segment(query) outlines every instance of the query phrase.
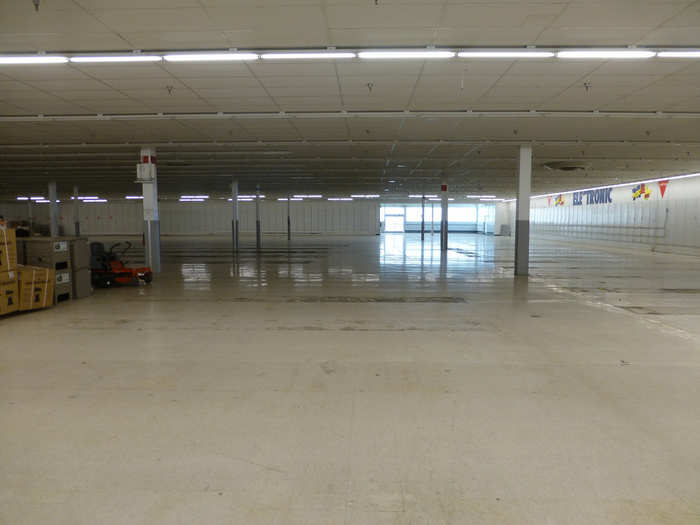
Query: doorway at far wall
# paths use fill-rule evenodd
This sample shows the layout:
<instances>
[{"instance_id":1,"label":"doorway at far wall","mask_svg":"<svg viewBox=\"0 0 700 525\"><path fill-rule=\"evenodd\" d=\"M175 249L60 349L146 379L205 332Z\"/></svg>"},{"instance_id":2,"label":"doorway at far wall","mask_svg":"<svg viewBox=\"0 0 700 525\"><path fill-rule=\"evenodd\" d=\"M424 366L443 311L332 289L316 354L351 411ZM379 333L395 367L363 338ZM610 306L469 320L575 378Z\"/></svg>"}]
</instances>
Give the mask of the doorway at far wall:
<instances>
[{"instance_id":1,"label":"doorway at far wall","mask_svg":"<svg viewBox=\"0 0 700 525\"><path fill-rule=\"evenodd\" d=\"M383 232L388 233L404 233L405 229L405 208L402 206L398 207L382 207L382 218Z\"/></svg>"}]
</instances>

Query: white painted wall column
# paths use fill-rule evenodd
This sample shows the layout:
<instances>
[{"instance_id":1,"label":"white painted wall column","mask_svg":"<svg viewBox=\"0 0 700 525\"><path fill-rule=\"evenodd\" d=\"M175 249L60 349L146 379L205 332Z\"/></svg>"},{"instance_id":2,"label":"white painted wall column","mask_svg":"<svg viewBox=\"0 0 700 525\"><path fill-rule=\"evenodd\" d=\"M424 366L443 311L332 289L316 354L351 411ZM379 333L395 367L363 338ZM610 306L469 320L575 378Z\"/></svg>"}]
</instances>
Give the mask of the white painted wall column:
<instances>
[{"instance_id":1,"label":"white painted wall column","mask_svg":"<svg viewBox=\"0 0 700 525\"><path fill-rule=\"evenodd\" d=\"M137 180L142 184L144 223L144 239L145 243L144 252L146 265L150 267L154 273L159 273L161 269L160 256L160 220L159 216L156 161L156 155L155 148L141 148L140 162L137 166Z\"/></svg>"},{"instance_id":2,"label":"white painted wall column","mask_svg":"<svg viewBox=\"0 0 700 525\"><path fill-rule=\"evenodd\" d=\"M423 241L425 236L425 201L426 199L424 194L423 193L421 200L421 241Z\"/></svg>"},{"instance_id":3,"label":"white painted wall column","mask_svg":"<svg viewBox=\"0 0 700 525\"><path fill-rule=\"evenodd\" d=\"M28 221L29 229L30 234L33 233L33 202L30 198L27 202Z\"/></svg>"},{"instance_id":4,"label":"white painted wall column","mask_svg":"<svg viewBox=\"0 0 700 525\"><path fill-rule=\"evenodd\" d=\"M448 247L448 187L447 182L445 179L441 186L441 219L440 242L441 251L447 251Z\"/></svg>"},{"instance_id":5,"label":"white painted wall column","mask_svg":"<svg viewBox=\"0 0 700 525\"><path fill-rule=\"evenodd\" d=\"M232 219L231 223L232 241L232 250L235 257L239 251L240 220L239 203L238 199L239 195L239 187L238 180L232 179L232 186L231 198L232 208Z\"/></svg>"},{"instance_id":6,"label":"white painted wall column","mask_svg":"<svg viewBox=\"0 0 700 525\"><path fill-rule=\"evenodd\" d=\"M287 239L291 241L291 195L288 194L287 197Z\"/></svg>"},{"instance_id":7,"label":"white painted wall column","mask_svg":"<svg viewBox=\"0 0 700 525\"><path fill-rule=\"evenodd\" d=\"M260 251L262 247L262 241L261 218L261 211L260 207L261 203L260 194L260 187L258 184L256 187L255 209L256 213L256 250Z\"/></svg>"},{"instance_id":8,"label":"white painted wall column","mask_svg":"<svg viewBox=\"0 0 700 525\"><path fill-rule=\"evenodd\" d=\"M529 272L529 253L530 199L532 164L532 146L528 144L526 145L521 145L519 151L519 164L517 182L516 214L515 237L515 276L527 276Z\"/></svg>"},{"instance_id":9,"label":"white painted wall column","mask_svg":"<svg viewBox=\"0 0 700 525\"><path fill-rule=\"evenodd\" d=\"M59 214L56 182L49 182L48 186L49 210L49 220L50 234L53 238L59 236Z\"/></svg>"},{"instance_id":10,"label":"white painted wall column","mask_svg":"<svg viewBox=\"0 0 700 525\"><path fill-rule=\"evenodd\" d=\"M73 214L74 232L75 236L80 236L80 221L79 217L80 201L78 198L79 194L79 190L77 185L74 185L73 190Z\"/></svg>"}]
</instances>

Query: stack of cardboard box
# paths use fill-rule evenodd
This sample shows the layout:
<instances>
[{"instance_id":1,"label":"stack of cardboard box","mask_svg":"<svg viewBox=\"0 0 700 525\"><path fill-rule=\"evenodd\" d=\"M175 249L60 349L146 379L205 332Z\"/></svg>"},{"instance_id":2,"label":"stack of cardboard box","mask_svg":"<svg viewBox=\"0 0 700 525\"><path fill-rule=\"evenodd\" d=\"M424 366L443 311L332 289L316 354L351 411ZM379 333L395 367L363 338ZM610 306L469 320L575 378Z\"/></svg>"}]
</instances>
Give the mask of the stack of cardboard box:
<instances>
[{"instance_id":1,"label":"stack of cardboard box","mask_svg":"<svg viewBox=\"0 0 700 525\"><path fill-rule=\"evenodd\" d=\"M56 278L54 269L17 265L17 250L15 230L0 225L0 316L18 311L23 311L49 307L54 304L54 283Z\"/></svg>"},{"instance_id":2,"label":"stack of cardboard box","mask_svg":"<svg viewBox=\"0 0 700 525\"><path fill-rule=\"evenodd\" d=\"M19 266L18 274L19 276L19 293L20 297L19 306L20 311L39 309L52 306L54 302L54 293L55 271L51 269L31 266Z\"/></svg>"},{"instance_id":3,"label":"stack of cardboard box","mask_svg":"<svg viewBox=\"0 0 700 525\"><path fill-rule=\"evenodd\" d=\"M15 230L0 225L0 316L17 311L19 306L17 271L17 256Z\"/></svg>"},{"instance_id":4,"label":"stack of cardboard box","mask_svg":"<svg viewBox=\"0 0 700 525\"><path fill-rule=\"evenodd\" d=\"M91 272L90 265L90 252L88 239L83 237L78 237L70 240L70 254L72 274L72 290L74 299L78 299L86 297L92 294Z\"/></svg>"},{"instance_id":5,"label":"stack of cardboard box","mask_svg":"<svg viewBox=\"0 0 700 525\"><path fill-rule=\"evenodd\" d=\"M50 238L34 237L21 239L20 248L20 260L30 265L53 270L55 277L53 285L54 299L56 303L71 299L73 294L70 248L70 238Z\"/></svg>"}]
</instances>

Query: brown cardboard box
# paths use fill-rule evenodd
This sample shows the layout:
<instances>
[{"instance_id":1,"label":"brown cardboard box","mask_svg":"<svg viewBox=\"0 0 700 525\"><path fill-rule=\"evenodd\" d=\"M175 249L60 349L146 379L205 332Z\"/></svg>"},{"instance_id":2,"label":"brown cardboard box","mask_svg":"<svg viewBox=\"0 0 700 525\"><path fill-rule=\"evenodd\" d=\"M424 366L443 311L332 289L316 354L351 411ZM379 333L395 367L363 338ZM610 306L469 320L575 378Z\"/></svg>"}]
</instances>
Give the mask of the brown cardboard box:
<instances>
[{"instance_id":1,"label":"brown cardboard box","mask_svg":"<svg viewBox=\"0 0 700 525\"><path fill-rule=\"evenodd\" d=\"M91 273L90 269L86 268L85 269L73 270L72 280L73 292L73 299L79 299L90 296L92 292Z\"/></svg>"},{"instance_id":2,"label":"brown cardboard box","mask_svg":"<svg viewBox=\"0 0 700 525\"><path fill-rule=\"evenodd\" d=\"M58 271L70 269L70 259L71 261L69 238L47 237L32 237L19 240L21 254L20 258L25 264L35 266L52 268Z\"/></svg>"},{"instance_id":3,"label":"brown cardboard box","mask_svg":"<svg viewBox=\"0 0 700 525\"><path fill-rule=\"evenodd\" d=\"M0 316L18 311L19 307L19 297L17 276L16 272L5 272L0 274Z\"/></svg>"},{"instance_id":4,"label":"brown cardboard box","mask_svg":"<svg viewBox=\"0 0 700 525\"><path fill-rule=\"evenodd\" d=\"M0 227L0 273L3 273L16 271L17 267L17 258L16 235L14 229L8 228Z\"/></svg>"},{"instance_id":5,"label":"brown cardboard box","mask_svg":"<svg viewBox=\"0 0 700 525\"><path fill-rule=\"evenodd\" d=\"M69 241L70 249L70 256L71 266L74 272L81 270L90 268L90 253L88 239L84 237L77 237L79 238L74 238Z\"/></svg>"},{"instance_id":6,"label":"brown cardboard box","mask_svg":"<svg viewBox=\"0 0 700 525\"><path fill-rule=\"evenodd\" d=\"M20 311L32 310L36 309L49 307L53 305L54 295L55 271L52 269L29 266L18 266L20 303L19 306Z\"/></svg>"}]
</instances>

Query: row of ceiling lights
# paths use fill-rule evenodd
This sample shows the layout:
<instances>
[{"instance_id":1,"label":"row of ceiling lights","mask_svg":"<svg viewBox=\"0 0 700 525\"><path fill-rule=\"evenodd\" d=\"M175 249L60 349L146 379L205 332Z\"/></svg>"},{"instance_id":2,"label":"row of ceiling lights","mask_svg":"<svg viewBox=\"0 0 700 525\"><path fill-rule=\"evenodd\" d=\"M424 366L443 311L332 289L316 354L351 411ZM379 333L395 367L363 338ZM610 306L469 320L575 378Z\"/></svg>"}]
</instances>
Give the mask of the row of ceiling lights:
<instances>
[{"instance_id":1,"label":"row of ceiling lights","mask_svg":"<svg viewBox=\"0 0 700 525\"><path fill-rule=\"evenodd\" d=\"M329 50L264 53L230 51L222 52L183 52L164 54L149 54L138 52L127 54L91 54L70 56L49 54L23 55L10 55L0 56L0 65L84 63L155 62L205 62L270 60L361 59L380 59L384 60L403 59L444 59L457 57L464 58L505 58L518 59L537 58L586 59L600 60L617 59L646 59L655 57L666 58L700 58L700 48L678 48L659 50L632 47L621 48L548 49L530 47L526 48L449 50L445 49L409 49L342 51Z\"/></svg>"},{"instance_id":2,"label":"row of ceiling lights","mask_svg":"<svg viewBox=\"0 0 700 525\"><path fill-rule=\"evenodd\" d=\"M378 199L382 196L378 194L353 194L348 197L327 197L327 201L352 201L356 199ZM277 198L277 201L303 201L306 199L322 199L324 195L316 194L297 194L288 198L286 197ZM178 198L179 202L206 202L211 197L208 195L183 195ZM506 200L492 195L467 195L466 198L471 199L477 199L484 202L500 202ZM50 201L42 196L18 196L15 200L22 201L29 201L37 203L49 203ZM77 199L82 202L91 203L101 203L108 202L107 199L96 196L78 196ZM241 202L253 202L256 198L265 199L266 195L262 195L239 195L237 200ZM438 201L441 199L435 194L411 194L408 198L425 198L432 201ZM124 197L127 200L143 200L143 196L137 195L128 195ZM234 199L228 198L229 203ZM454 201L454 197L447 200ZM72 201L77 197L71 197ZM58 199L56 202L62 202Z\"/></svg>"}]
</instances>

